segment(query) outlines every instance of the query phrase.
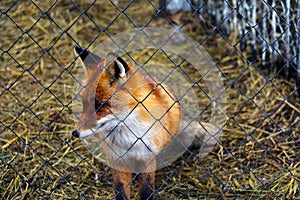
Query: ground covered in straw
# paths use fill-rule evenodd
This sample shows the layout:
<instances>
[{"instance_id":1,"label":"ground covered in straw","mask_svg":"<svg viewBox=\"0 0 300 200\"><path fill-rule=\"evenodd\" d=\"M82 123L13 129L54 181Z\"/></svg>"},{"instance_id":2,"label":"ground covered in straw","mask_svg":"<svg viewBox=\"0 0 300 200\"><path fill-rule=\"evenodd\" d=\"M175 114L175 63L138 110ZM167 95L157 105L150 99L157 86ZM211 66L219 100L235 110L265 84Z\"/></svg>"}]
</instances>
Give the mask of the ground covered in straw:
<instances>
[{"instance_id":1,"label":"ground covered in straw","mask_svg":"<svg viewBox=\"0 0 300 200\"><path fill-rule=\"evenodd\" d=\"M183 28L186 34L203 45L223 73L226 102L224 109L225 120L223 128L223 134L220 141L206 157L200 159L187 153L172 165L157 172L156 186L158 199L197 199L202 198L239 199L269 199L300 198L300 141L299 130L300 104L295 92L294 80L288 80L276 74L272 67L263 69L259 67L260 59L251 64L246 60L247 52L241 52L239 45L235 45L240 39L232 37L227 37L217 30L199 23L193 15L180 13L176 15L170 16L170 20L155 14L158 4L155 0L152 6L149 2L131 3L119 1L118 8L108 1L99 1L90 6L90 1L75 1L77 6L68 1L35 1L36 5L29 1L6 1L0 4L0 55L0 100L1 104L0 121L0 197L4 199L37 199L44 197L51 199L109 199L114 197L109 168L91 156L80 141L71 137L71 133L75 126L75 119L72 108L73 91L75 80L81 65L78 61L74 62L73 46L78 45L85 47L97 44L115 34L135 27L150 26L170 27L171 20ZM146 52L142 56L149 57ZM85 9L87 14L82 14Z\"/></svg>"}]
</instances>

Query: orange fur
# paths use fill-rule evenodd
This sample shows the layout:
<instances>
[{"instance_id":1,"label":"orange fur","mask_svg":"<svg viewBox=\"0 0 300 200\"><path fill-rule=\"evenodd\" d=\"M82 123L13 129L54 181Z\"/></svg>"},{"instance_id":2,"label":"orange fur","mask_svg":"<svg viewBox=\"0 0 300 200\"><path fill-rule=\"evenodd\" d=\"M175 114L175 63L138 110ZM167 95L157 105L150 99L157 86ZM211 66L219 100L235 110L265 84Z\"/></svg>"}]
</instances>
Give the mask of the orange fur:
<instances>
[{"instance_id":1,"label":"orange fur","mask_svg":"<svg viewBox=\"0 0 300 200\"><path fill-rule=\"evenodd\" d=\"M133 110L138 108L140 112L139 118L152 124L157 120L161 122L160 128L161 132L157 134L153 141L158 149L160 150L165 147L172 138L177 132L179 128L181 113L179 104L175 96L169 88L164 84L161 85L153 80L141 70L129 64L129 69L127 73L128 81L121 85L121 81L116 81L111 87L110 82L112 78L110 74L107 70L103 69L99 76L95 97L102 102L115 104L109 109L105 106L98 111L96 115L96 119L100 119L109 113L117 114L121 112L125 109ZM93 72L89 73L86 82L91 82L95 79ZM88 72L96 70L88 68Z\"/></svg>"},{"instance_id":2,"label":"orange fur","mask_svg":"<svg viewBox=\"0 0 300 200\"><path fill-rule=\"evenodd\" d=\"M126 78L118 77L118 66L115 60L120 58L114 58L110 55L106 58L98 58L97 62L95 61L83 63L87 70L87 77L85 83L86 87L82 90L83 113L77 126L79 131L90 129L96 125L98 121L110 114L117 115L128 112L136 111L139 120L150 124L155 133L149 140L150 148L156 149L156 154L163 149L177 133L180 124L181 114L180 106L175 96L166 84L161 84L147 75L143 70L127 63L126 64ZM139 178L139 191L141 199L146 198L152 199L153 195L155 175L155 168L156 162L153 156L149 161L134 160L128 160L128 162L141 162L141 165L147 165L144 173L140 173ZM130 199L130 184L132 175L129 171L124 172L114 169L112 171L114 184L117 199ZM83 53L88 53L81 49L81 59L84 60ZM103 133L98 133L100 137L104 137ZM125 165L121 161L118 165ZM110 151L107 147L103 150ZM80 54L80 52L77 48L77 53ZM135 159L134 157L129 159Z\"/></svg>"}]
</instances>

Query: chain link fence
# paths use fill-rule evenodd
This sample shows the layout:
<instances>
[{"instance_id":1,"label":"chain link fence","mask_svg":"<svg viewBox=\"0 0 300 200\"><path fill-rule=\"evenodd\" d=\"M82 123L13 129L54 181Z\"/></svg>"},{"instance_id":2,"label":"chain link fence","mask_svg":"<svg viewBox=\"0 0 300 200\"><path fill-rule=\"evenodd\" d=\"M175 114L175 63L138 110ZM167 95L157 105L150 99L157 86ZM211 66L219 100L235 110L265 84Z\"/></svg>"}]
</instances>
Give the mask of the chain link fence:
<instances>
[{"instance_id":1,"label":"chain link fence","mask_svg":"<svg viewBox=\"0 0 300 200\"><path fill-rule=\"evenodd\" d=\"M299 87L299 38L299 2L295 1L254 1L250 2L246 1L221 1L217 2L209 1L170 1L161 1L161 6L165 12L170 13L183 12L181 11L190 12L195 11L199 17L199 21L201 25L205 25L212 29L219 31L225 37L232 35L237 39L236 44L240 46L240 50L249 52L248 60L254 62L260 62L261 66L274 67L283 72L286 77L292 76L296 79ZM278 63L285 64L285 66L278 66Z\"/></svg>"},{"instance_id":2,"label":"chain link fence","mask_svg":"<svg viewBox=\"0 0 300 200\"><path fill-rule=\"evenodd\" d=\"M219 128L223 133L214 148L204 157L199 156L197 150L189 150L180 158L170 165L157 171L156 180L155 199L300 199L300 124L299 84L300 68L300 1L225 1L119 1L115 0L95 1L16 1L0 2L0 28L1 32L0 45L0 100L1 104L0 121L0 198L5 199L110 199L116 198L109 167L105 165L88 152L82 142L71 135L77 120L74 116L74 84L78 83L81 66L73 52L74 45L92 49L104 40L111 40L115 34L131 29L145 27L162 27L169 28L182 32L190 37L205 49L215 62L214 69L221 73L225 89L218 97L227 98L224 107L220 108L225 119ZM143 65L150 60L158 66L166 65L159 53L145 50L130 57L130 61ZM207 96L205 83L198 80L193 82L201 88L198 94L204 120L209 115L206 111L210 104L210 100ZM136 175L132 179L132 199L138 198ZM168 57L168 64L177 62ZM194 70L186 74L193 76Z\"/></svg>"}]
</instances>

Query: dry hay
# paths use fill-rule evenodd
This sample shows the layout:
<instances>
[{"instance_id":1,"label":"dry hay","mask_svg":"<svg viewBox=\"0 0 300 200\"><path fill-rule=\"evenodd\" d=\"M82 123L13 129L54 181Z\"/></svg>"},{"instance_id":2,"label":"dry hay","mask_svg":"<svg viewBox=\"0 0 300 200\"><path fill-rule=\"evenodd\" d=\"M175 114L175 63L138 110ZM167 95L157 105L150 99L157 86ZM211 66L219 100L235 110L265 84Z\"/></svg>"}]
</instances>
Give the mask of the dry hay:
<instances>
[{"instance_id":1,"label":"dry hay","mask_svg":"<svg viewBox=\"0 0 300 200\"><path fill-rule=\"evenodd\" d=\"M85 1L78 2L78 7L63 1L58 2L40 19L42 13L51 7L51 2L45 1L37 3L41 11L30 2L20 1L5 13L1 15L0 26L1 63L0 70L1 83L0 92L1 109L0 116L0 142L1 146L0 175L0 195L6 199L37 199L43 196L53 199L74 199L79 197L89 199L108 199L114 197L109 168L93 158L78 139L71 138L71 132L75 125L71 104L75 76L80 66L78 62L74 63L73 47L77 43L85 47L94 41L94 45L112 35L134 27L133 22L138 26L168 26L167 19L158 17L151 21L156 9L146 3L134 3L122 14L110 3L105 1L97 2L87 11L88 15L79 16L83 10L89 8L89 3ZM295 88L293 81L277 77L272 70L257 71L259 60L251 66L244 58L246 54L239 53L238 44L235 49L217 31L207 37L203 28L198 26L194 18L191 18L189 23L182 27L187 34L197 41L202 41L203 45L223 71L225 88L227 121L223 128L224 134L212 152L202 160L187 154L172 165L157 172L156 184L159 197L166 199L231 198L251 199L292 198L299 198L300 168L299 151L300 147L299 128L299 100L292 94ZM172 20L179 23L188 18L188 13L172 16ZM7 1L0 6L2 12L7 10L13 2ZM128 3L120 1L119 8L124 9ZM99 27L106 29L105 33L99 34ZM234 38L228 38L233 45L237 42ZM205 27L208 32L213 29ZM89 17L95 21L90 21Z\"/></svg>"}]
</instances>

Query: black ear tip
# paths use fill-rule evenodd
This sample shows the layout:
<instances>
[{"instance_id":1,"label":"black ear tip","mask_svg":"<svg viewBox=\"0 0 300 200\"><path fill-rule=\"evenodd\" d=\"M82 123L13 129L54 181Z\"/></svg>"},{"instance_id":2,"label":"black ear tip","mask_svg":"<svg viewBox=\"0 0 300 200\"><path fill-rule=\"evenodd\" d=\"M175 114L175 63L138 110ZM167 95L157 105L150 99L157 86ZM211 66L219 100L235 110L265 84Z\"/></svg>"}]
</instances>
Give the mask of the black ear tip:
<instances>
[{"instance_id":1,"label":"black ear tip","mask_svg":"<svg viewBox=\"0 0 300 200\"><path fill-rule=\"evenodd\" d=\"M112 59L117 59L119 61L124 65L122 66L127 66L127 64L121 57L120 58L118 54L114 52L110 52L110 54L109 52L107 56L112 57Z\"/></svg>"},{"instance_id":2,"label":"black ear tip","mask_svg":"<svg viewBox=\"0 0 300 200\"><path fill-rule=\"evenodd\" d=\"M75 45L74 49L77 54L79 55L85 50L83 48L76 46Z\"/></svg>"},{"instance_id":3,"label":"black ear tip","mask_svg":"<svg viewBox=\"0 0 300 200\"><path fill-rule=\"evenodd\" d=\"M76 46L75 45L74 50L77 55L79 55L79 57L83 60L85 60L88 56L90 53L89 51L83 48Z\"/></svg>"}]
</instances>

